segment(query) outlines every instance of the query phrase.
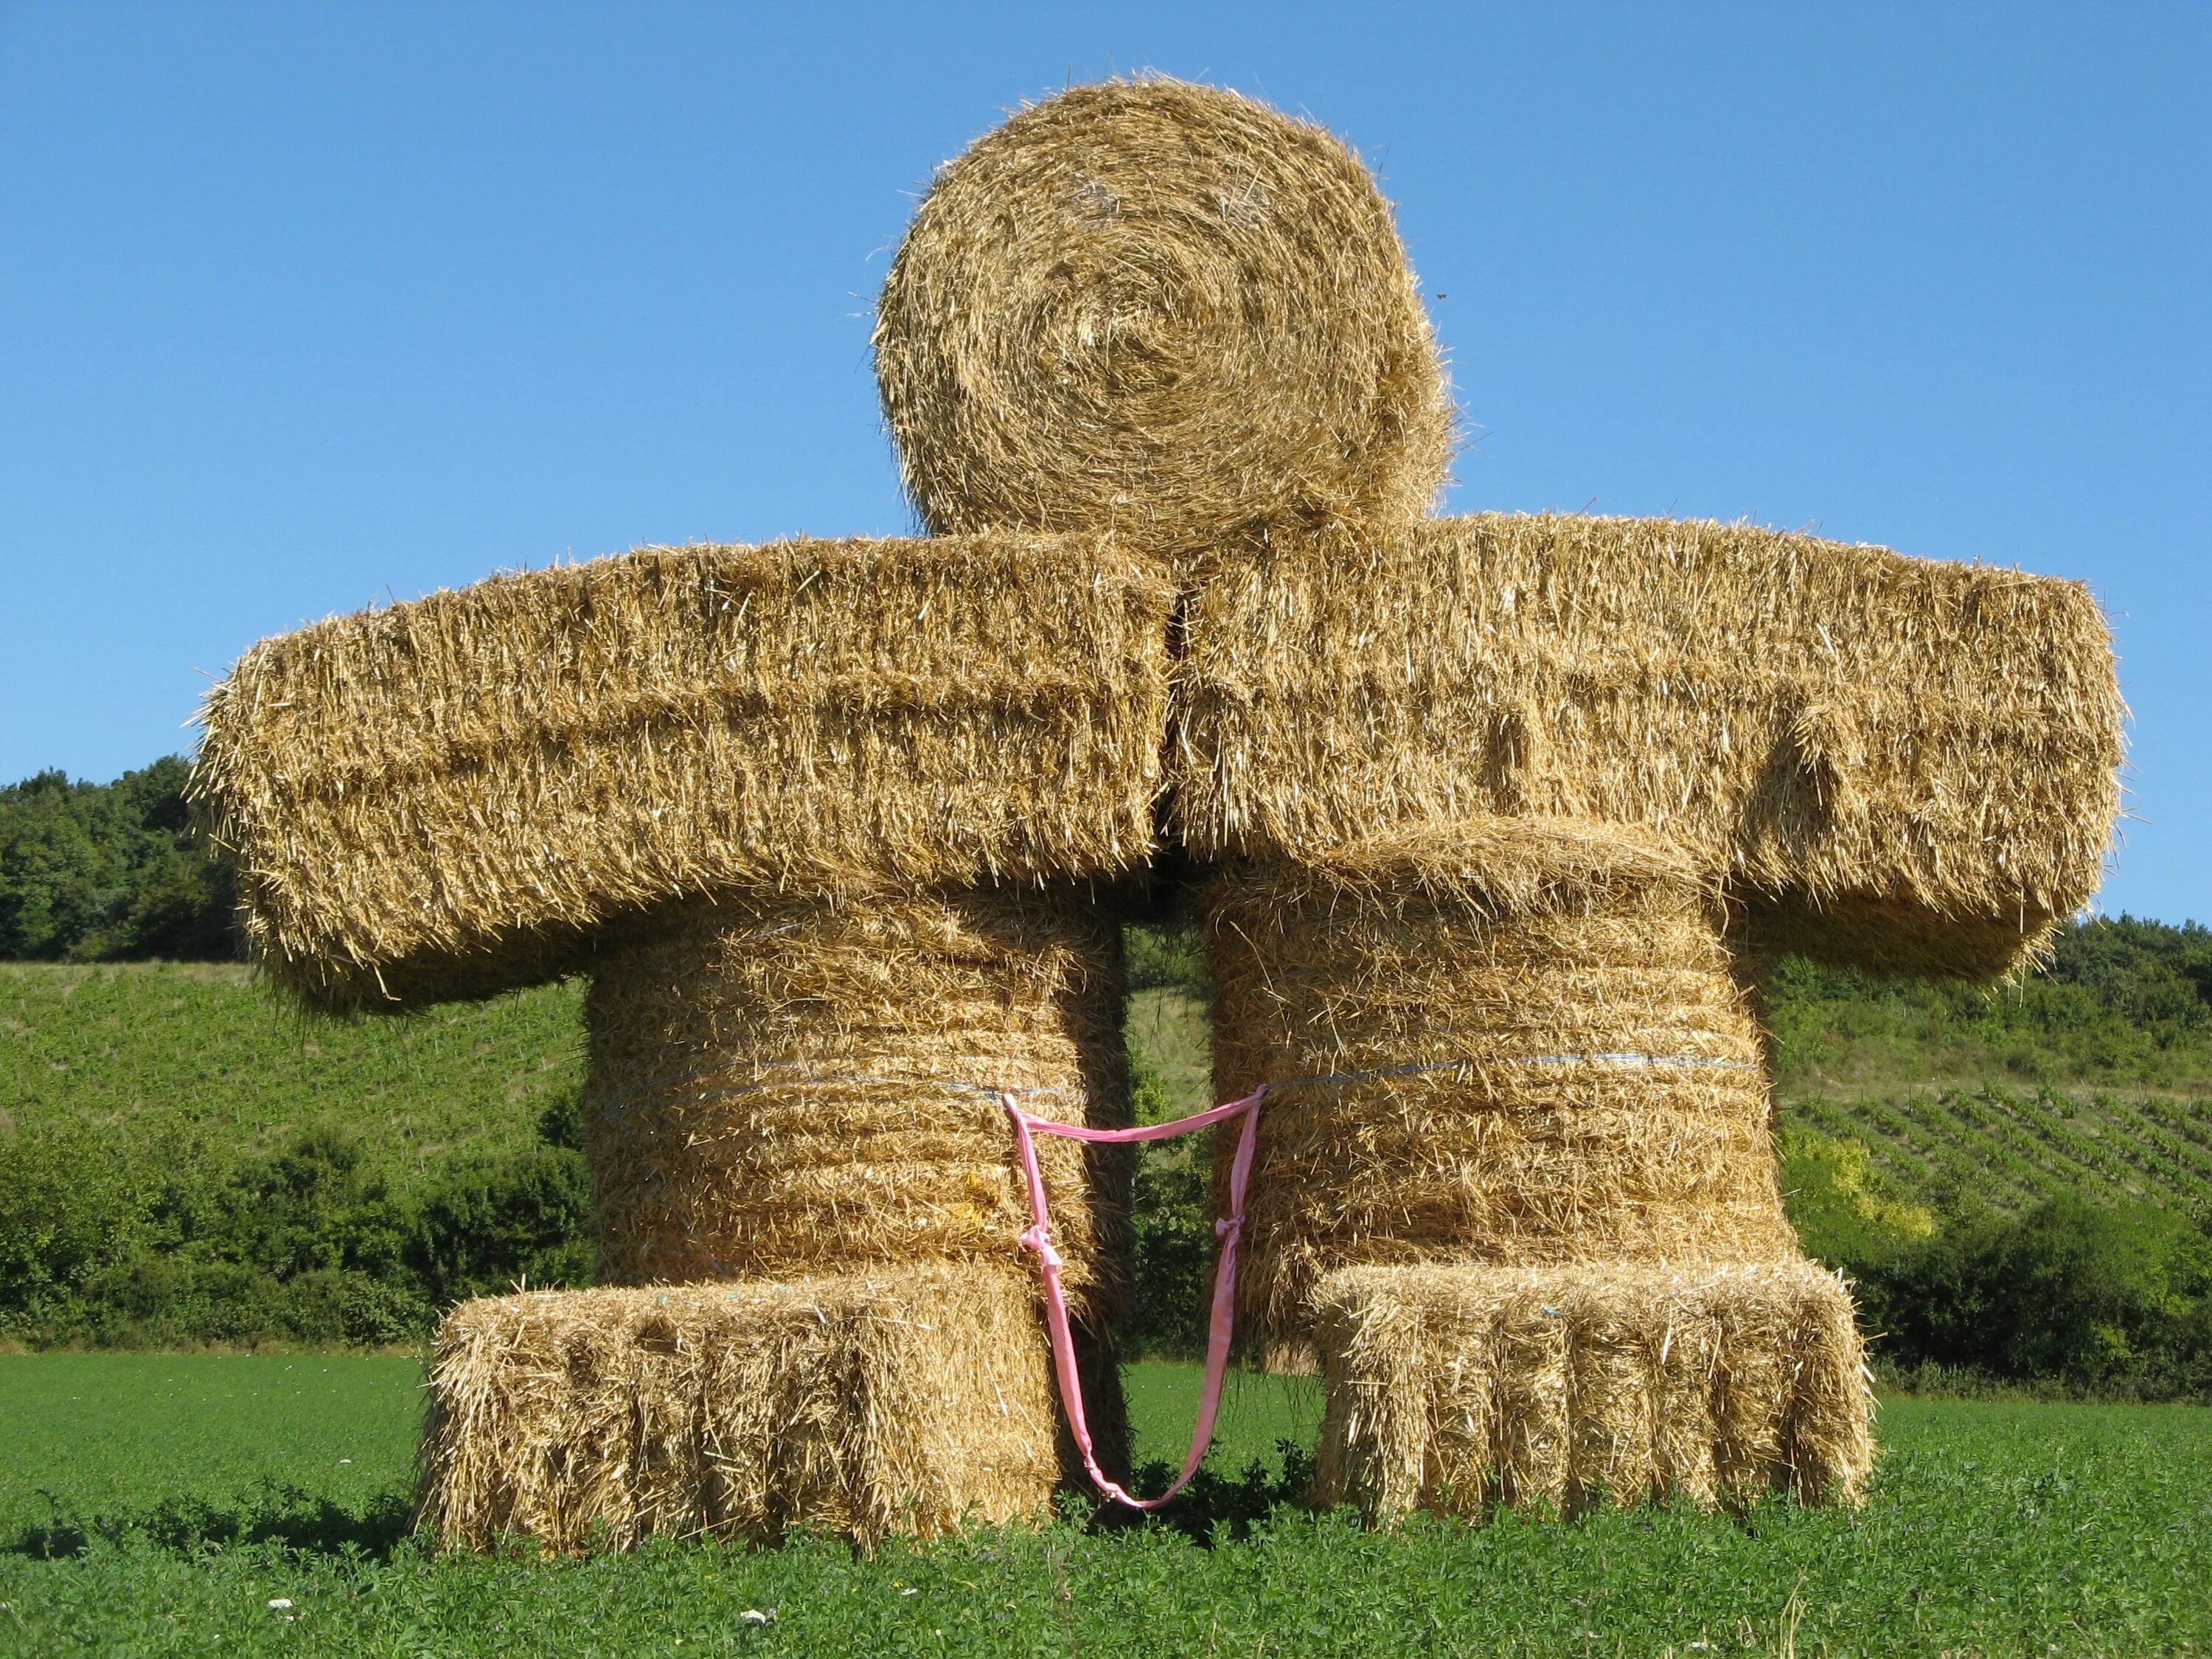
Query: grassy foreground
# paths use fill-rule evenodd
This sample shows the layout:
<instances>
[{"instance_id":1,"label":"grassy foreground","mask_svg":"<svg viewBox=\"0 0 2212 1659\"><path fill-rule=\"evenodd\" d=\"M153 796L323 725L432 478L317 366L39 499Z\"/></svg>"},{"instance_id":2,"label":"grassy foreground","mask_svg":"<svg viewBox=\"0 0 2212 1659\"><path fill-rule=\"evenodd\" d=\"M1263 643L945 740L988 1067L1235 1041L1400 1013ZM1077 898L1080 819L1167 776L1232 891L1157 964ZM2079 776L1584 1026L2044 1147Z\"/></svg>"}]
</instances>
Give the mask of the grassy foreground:
<instances>
[{"instance_id":1,"label":"grassy foreground","mask_svg":"<svg viewBox=\"0 0 2212 1659\"><path fill-rule=\"evenodd\" d=\"M617 1559L431 1559L398 1535L420 1380L412 1360L371 1358L263 1358L95 1354L0 1357L0 1653L586 1655L689 1652L1050 1655L1084 1654L2040 1654L2196 1652L2212 1644L2212 1412L1892 1401L1883 1409L1884 1462L1869 1508L1859 1516L1772 1505L1741 1522L1648 1509L1559 1527L1509 1518L1476 1528L1420 1522L1389 1534L1285 1509L1244 1539L1204 1547L1168 1527L1104 1531L1077 1523L980 1532L930 1548L890 1547L870 1559L818 1540L764 1553L675 1544ZM1232 1393L1220 1457L1234 1464L1285 1435L1310 1440L1318 1402L1313 1388L1250 1378ZM1143 1456L1178 1457L1196 1389L1188 1367L1138 1366L1130 1379Z\"/></svg>"}]
</instances>

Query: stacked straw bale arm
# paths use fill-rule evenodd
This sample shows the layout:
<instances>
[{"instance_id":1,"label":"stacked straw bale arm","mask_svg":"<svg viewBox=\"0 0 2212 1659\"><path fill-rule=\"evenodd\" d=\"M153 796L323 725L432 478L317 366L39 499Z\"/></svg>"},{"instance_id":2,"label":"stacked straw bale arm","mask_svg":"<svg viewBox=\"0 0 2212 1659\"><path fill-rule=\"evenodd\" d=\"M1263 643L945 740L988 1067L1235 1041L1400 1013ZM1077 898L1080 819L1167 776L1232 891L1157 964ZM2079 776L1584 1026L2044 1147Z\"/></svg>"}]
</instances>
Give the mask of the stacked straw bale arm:
<instances>
[{"instance_id":1,"label":"stacked straw bale arm","mask_svg":"<svg viewBox=\"0 0 2212 1659\"><path fill-rule=\"evenodd\" d=\"M1763 943L1887 970L1990 977L2005 971L2095 890L2115 815L2122 714L2107 627L2080 585L1731 525L1486 514L1275 542L1268 552L1216 573L1192 603L1179 678L1172 769L1177 830L1194 852L1323 855L1382 826L1503 815L1636 825L1668 839L1726 882Z\"/></svg>"},{"instance_id":2,"label":"stacked straw bale arm","mask_svg":"<svg viewBox=\"0 0 2212 1659\"><path fill-rule=\"evenodd\" d=\"M426 1450L423 1522L446 1541L482 1546L518 1529L560 1548L674 1530L769 1538L788 1524L826 1525L861 1540L1035 1513L1075 1459L1051 1407L1048 1358L1017 1247L1024 1198L994 1089L1019 1089L1035 1110L1107 1127L1128 1119L1119 932L1093 881L1137 867L1151 853L1167 708L1171 581L1108 536L997 535L658 550L520 575L325 623L255 647L210 698L196 786L204 823L240 865L249 930L270 977L311 1009L386 1012L588 972L587 1144L604 1290L465 1304L441 1330ZM1127 1456L1109 1324L1127 1302L1128 1160L1119 1151L1057 1141L1046 1151L1100 1456L1119 1470Z\"/></svg>"},{"instance_id":3,"label":"stacked straw bale arm","mask_svg":"<svg viewBox=\"0 0 2212 1659\"><path fill-rule=\"evenodd\" d=\"M1120 872L1149 854L1165 706L1170 585L1156 568L1103 537L981 536L926 541L862 540L658 550L520 574L321 623L256 646L209 698L195 782L204 827L238 862L250 937L265 972L306 1004L333 1012L388 1012L502 991L586 966L608 927L673 898L745 887L838 892Z\"/></svg>"}]
</instances>

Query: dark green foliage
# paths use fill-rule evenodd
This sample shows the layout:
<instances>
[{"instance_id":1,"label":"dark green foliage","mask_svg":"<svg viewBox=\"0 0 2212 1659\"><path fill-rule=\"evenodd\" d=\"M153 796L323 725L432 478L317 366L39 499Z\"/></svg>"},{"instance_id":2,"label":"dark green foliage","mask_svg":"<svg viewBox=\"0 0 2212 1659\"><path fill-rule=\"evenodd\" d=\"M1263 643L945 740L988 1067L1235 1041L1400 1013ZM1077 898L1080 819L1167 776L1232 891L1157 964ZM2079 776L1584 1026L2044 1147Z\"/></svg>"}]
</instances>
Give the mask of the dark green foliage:
<instances>
[{"instance_id":1,"label":"dark green foliage","mask_svg":"<svg viewBox=\"0 0 2212 1659\"><path fill-rule=\"evenodd\" d=\"M1077 1504L1091 1510L1092 1525L1104 1530L1147 1527L1170 1529L1204 1547L1249 1540L1254 1530L1280 1510L1306 1504L1310 1498L1315 1470L1313 1452L1294 1441L1278 1442L1273 1462L1255 1457L1236 1475L1224 1474L1225 1461L1211 1456L1167 1508L1144 1516L1118 1505L1078 1498ZM1166 1491L1182 1465L1178 1460L1149 1459L1138 1465L1131 1490L1141 1498Z\"/></svg>"},{"instance_id":2,"label":"dark green foliage","mask_svg":"<svg viewBox=\"0 0 2212 1659\"><path fill-rule=\"evenodd\" d=\"M1135 1306L1123 1342L1131 1357L1193 1358L1204 1352L1217 1237L1209 1194L1210 1135L1201 1133L1172 1140L1139 1144L1132 1217L1136 1289ZM1156 1122L1173 1115L1158 1074L1139 1056L1133 1056L1138 1121Z\"/></svg>"},{"instance_id":3,"label":"dark green foliage","mask_svg":"<svg viewBox=\"0 0 2212 1659\"><path fill-rule=\"evenodd\" d=\"M580 1153L584 1150L586 1121L581 1089L571 1089L557 1094L540 1113L538 1124L538 1136L546 1145Z\"/></svg>"},{"instance_id":4,"label":"dark green foliage","mask_svg":"<svg viewBox=\"0 0 2212 1659\"><path fill-rule=\"evenodd\" d=\"M2053 1382L2091 1397L2212 1401L2212 1206L2185 1211L2122 1200L2101 1204L2067 1193L2012 1213L1961 1200L1937 1212L1886 1196L1863 1145L1788 1128L1783 1136L1783 1174L1791 1218L1808 1253L1853 1278L1864 1328L1876 1334L1875 1356L1892 1373L1954 1376L1969 1386Z\"/></svg>"},{"instance_id":5,"label":"dark green foliage","mask_svg":"<svg viewBox=\"0 0 2212 1659\"><path fill-rule=\"evenodd\" d=\"M37 1331L66 1316L66 1310L88 1283L118 1258L150 1243L152 1214L167 1196L156 1177L101 1135L81 1125L65 1125L41 1136L19 1133L0 1134L0 1333Z\"/></svg>"},{"instance_id":6,"label":"dark green foliage","mask_svg":"<svg viewBox=\"0 0 2212 1659\"><path fill-rule=\"evenodd\" d=\"M190 766L172 756L104 786L71 781L57 770L0 789L0 960L237 959L243 952L234 922L236 890L229 867L191 836L184 793Z\"/></svg>"},{"instance_id":7,"label":"dark green foliage","mask_svg":"<svg viewBox=\"0 0 2212 1659\"><path fill-rule=\"evenodd\" d=\"M577 1280L586 1266L576 1102L580 1062L575 987L551 987L483 1005L353 1024L301 1021L235 964L0 966L0 1337L29 1343L228 1344L415 1341L443 1298L471 1288Z\"/></svg>"},{"instance_id":8,"label":"dark green foliage","mask_svg":"<svg viewBox=\"0 0 2212 1659\"><path fill-rule=\"evenodd\" d=\"M362 1144L343 1128L313 1127L276 1155L224 1164L203 1146L180 1141L127 1158L90 1134L0 1135L0 1333L33 1342L387 1344L427 1334L438 1308L459 1297L530 1284L586 1282L591 1255L583 1235L588 1188L580 1155L570 1148L538 1144L497 1158L469 1155L444 1166L413 1195L398 1195L365 1163Z\"/></svg>"},{"instance_id":9,"label":"dark green foliage","mask_svg":"<svg viewBox=\"0 0 2212 1659\"><path fill-rule=\"evenodd\" d=\"M2200 999L2209 1005L2212 1005L2212 950L2193 953L2180 963L2179 970L2196 989Z\"/></svg>"},{"instance_id":10,"label":"dark green foliage","mask_svg":"<svg viewBox=\"0 0 2212 1659\"><path fill-rule=\"evenodd\" d=\"M185 1234L206 1240L219 1258L235 1261L280 1281L330 1269L383 1274L397 1266L407 1228L406 1218L392 1200L384 1181L363 1173L361 1147L347 1133L327 1125L310 1129L283 1153L243 1164L216 1190L210 1214L187 1221Z\"/></svg>"},{"instance_id":11,"label":"dark green foliage","mask_svg":"<svg viewBox=\"0 0 2212 1659\"><path fill-rule=\"evenodd\" d=\"M398 1272L411 1219L380 1177L363 1170L361 1147L345 1131L321 1125L271 1158L246 1160L218 1176L192 1182L183 1172L206 1164L176 1149L170 1161L178 1172L144 1212L120 1218L115 1236L138 1239L85 1281L64 1322L106 1335L248 1342L269 1334L296 1341L375 1343L405 1340L424 1325L429 1308Z\"/></svg>"},{"instance_id":12,"label":"dark green foliage","mask_svg":"<svg viewBox=\"0 0 2212 1659\"><path fill-rule=\"evenodd\" d=\"M421 1202L407 1253L408 1264L434 1303L442 1305L475 1296L503 1293L518 1286L588 1283L593 1259L587 1233L591 1184L582 1157L572 1147L546 1145L499 1161L471 1162L448 1170Z\"/></svg>"},{"instance_id":13,"label":"dark green foliage","mask_svg":"<svg viewBox=\"0 0 2212 1659\"><path fill-rule=\"evenodd\" d=\"M1833 1139L1787 1125L1778 1139L1780 1175L1790 1216L1804 1250L1819 1260L1859 1273L1890 1261L1934 1232L1937 1223L1932 1212L1887 1195L1864 1145L1854 1139Z\"/></svg>"},{"instance_id":14,"label":"dark green foliage","mask_svg":"<svg viewBox=\"0 0 2212 1659\"><path fill-rule=\"evenodd\" d=\"M1183 991L1204 1003L1210 1001L1212 989L1202 930L1193 921L1179 918L1156 924L1129 924L1123 928L1128 985L1132 990L1169 989Z\"/></svg>"},{"instance_id":15,"label":"dark green foliage","mask_svg":"<svg viewBox=\"0 0 2212 1659\"><path fill-rule=\"evenodd\" d=\"M413 1530L411 1496L398 1490L380 1493L356 1512L325 1497L316 1498L290 1482L270 1481L231 1502L216 1504L197 1495L166 1498L145 1510L117 1515L86 1514L58 1502L50 1519L24 1527L14 1540L14 1551L35 1561L82 1557L100 1544L129 1547L135 1544L189 1558L254 1546L331 1556L389 1556Z\"/></svg>"},{"instance_id":16,"label":"dark green foliage","mask_svg":"<svg viewBox=\"0 0 2212 1659\"><path fill-rule=\"evenodd\" d=\"M2202 1221L2141 1206L2118 1210L2061 1197L2019 1217L1956 1217L1930 1237L1856 1268L1863 1314L1884 1335L1878 1350L1889 1364L1905 1368L1936 1366L2005 1380L2054 1379L2098 1395L2212 1401L2212 1231Z\"/></svg>"}]
</instances>

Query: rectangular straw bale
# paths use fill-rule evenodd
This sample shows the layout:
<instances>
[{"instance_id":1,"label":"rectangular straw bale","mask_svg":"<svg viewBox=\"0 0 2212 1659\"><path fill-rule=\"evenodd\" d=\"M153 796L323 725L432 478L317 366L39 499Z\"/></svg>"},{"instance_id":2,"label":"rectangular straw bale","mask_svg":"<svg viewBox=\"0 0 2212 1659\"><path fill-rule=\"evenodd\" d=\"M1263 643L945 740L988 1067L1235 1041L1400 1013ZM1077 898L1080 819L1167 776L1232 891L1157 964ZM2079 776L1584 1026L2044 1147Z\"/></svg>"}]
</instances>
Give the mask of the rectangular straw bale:
<instances>
[{"instance_id":1,"label":"rectangular straw bale","mask_svg":"<svg viewBox=\"0 0 2212 1659\"><path fill-rule=\"evenodd\" d=\"M1485 1460L1495 1472L1495 1500L1519 1507L1561 1508L1566 1497L1573 1431L1570 1332L1555 1310L1545 1305L1540 1287L1529 1281L1508 1281L1489 1309L1488 1325L1469 1327L1468 1358L1475 1365L1489 1363L1493 1438ZM1455 1467L1433 1460L1437 1477L1464 1502L1480 1502L1481 1465ZM1472 1379L1463 1370L1455 1379L1463 1384Z\"/></svg>"},{"instance_id":2,"label":"rectangular straw bale","mask_svg":"<svg viewBox=\"0 0 2212 1659\"><path fill-rule=\"evenodd\" d=\"M390 1009L494 992L562 971L609 919L672 897L744 884L824 891L1121 871L1149 854L1165 717L1170 581L1106 538L984 535L923 541L865 539L662 549L493 579L465 589L324 622L252 647L208 699L195 785L204 828L237 858L251 939L271 976L310 1004L334 1010Z\"/></svg>"},{"instance_id":3,"label":"rectangular straw bale","mask_svg":"<svg viewBox=\"0 0 2212 1659\"><path fill-rule=\"evenodd\" d=\"M793 1526L812 1526L872 1546L891 1534L939 1536L970 1520L1004 1522L1043 1512L1060 1472L1048 1357L1027 1285L1015 1270L970 1266L762 1283L525 1293L463 1303L446 1317L435 1339L420 1499L422 1526L446 1547L489 1548L505 1536L528 1536L555 1550L633 1547L649 1534L771 1542Z\"/></svg>"},{"instance_id":4,"label":"rectangular straw bale","mask_svg":"<svg viewBox=\"0 0 2212 1659\"><path fill-rule=\"evenodd\" d=\"M1559 1267L1349 1267L1327 1276L1316 1294L1327 1402L1316 1491L1322 1503L1352 1503L1378 1520L1419 1508L1467 1516L1493 1504L1574 1509L1678 1494L1702 1507L1739 1507L1778 1487L1810 1502L1858 1503L1872 1460L1872 1399L1848 1291L1835 1275L1802 1260L1684 1268L1606 1264Z\"/></svg>"},{"instance_id":5,"label":"rectangular straw bale","mask_svg":"<svg viewBox=\"0 0 2212 1659\"><path fill-rule=\"evenodd\" d=\"M1315 855L1395 823L1498 815L1562 816L1642 825L1684 847L1752 900L1763 942L1899 970L2000 973L2094 890L2116 814L2123 714L2106 623L2080 584L1734 525L1584 517L1486 514L1293 539L1218 569L1191 603L1178 681L1172 772L1176 827L1194 852Z\"/></svg>"}]
</instances>

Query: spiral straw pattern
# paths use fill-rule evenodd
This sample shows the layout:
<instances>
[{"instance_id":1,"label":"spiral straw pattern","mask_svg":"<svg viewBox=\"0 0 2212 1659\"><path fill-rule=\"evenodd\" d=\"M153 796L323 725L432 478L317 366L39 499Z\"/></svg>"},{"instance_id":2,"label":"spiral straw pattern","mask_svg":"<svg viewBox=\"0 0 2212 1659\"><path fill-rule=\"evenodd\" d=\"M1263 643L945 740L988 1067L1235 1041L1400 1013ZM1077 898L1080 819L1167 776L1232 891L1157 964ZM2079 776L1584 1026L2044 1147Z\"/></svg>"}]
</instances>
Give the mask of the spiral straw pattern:
<instances>
[{"instance_id":1,"label":"spiral straw pattern","mask_svg":"<svg viewBox=\"0 0 2212 1659\"><path fill-rule=\"evenodd\" d=\"M879 302L875 341L879 386L909 495L933 534L988 526L1113 530L1153 548L1185 551L1285 528L1413 518L1431 507L1449 464L1452 426L1444 374L1390 210L1364 163L1332 135L1231 93L1157 78L1079 87L1020 112L939 172L896 256Z\"/></svg>"}]
</instances>

